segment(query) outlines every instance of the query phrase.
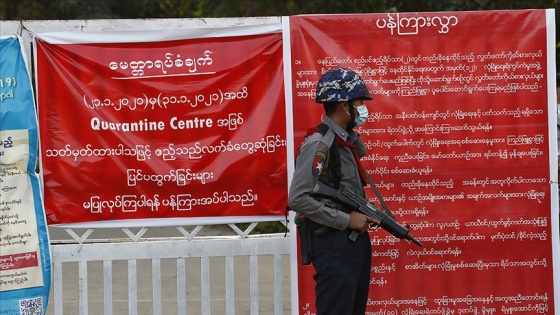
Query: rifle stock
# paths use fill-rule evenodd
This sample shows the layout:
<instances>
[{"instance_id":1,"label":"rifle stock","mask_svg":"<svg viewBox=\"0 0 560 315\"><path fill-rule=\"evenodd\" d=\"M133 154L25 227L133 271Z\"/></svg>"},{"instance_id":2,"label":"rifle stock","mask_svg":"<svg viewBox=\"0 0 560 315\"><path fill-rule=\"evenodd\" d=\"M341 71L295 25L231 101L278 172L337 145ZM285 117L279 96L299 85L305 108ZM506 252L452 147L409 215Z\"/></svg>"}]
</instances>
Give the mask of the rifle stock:
<instances>
[{"instance_id":1,"label":"rifle stock","mask_svg":"<svg viewBox=\"0 0 560 315\"><path fill-rule=\"evenodd\" d=\"M409 228L403 226L394 220L385 213L379 210L379 208L372 204L358 192L349 187L343 186L339 189L333 188L319 181L313 191L313 195L325 198L328 198L342 205L346 206L367 216L372 218L377 221L379 226L387 231L394 236L400 239L404 238L422 247L422 243L415 239L409 232ZM355 240L358 234L355 230L350 236L351 240Z\"/></svg>"}]
</instances>

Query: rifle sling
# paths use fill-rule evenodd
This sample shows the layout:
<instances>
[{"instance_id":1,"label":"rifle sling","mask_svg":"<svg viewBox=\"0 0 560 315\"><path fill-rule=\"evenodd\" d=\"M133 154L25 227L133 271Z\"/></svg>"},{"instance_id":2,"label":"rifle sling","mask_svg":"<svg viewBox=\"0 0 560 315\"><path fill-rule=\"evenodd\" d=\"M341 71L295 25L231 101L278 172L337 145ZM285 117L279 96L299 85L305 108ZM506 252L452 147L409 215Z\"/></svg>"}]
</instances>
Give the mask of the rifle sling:
<instances>
[{"instance_id":1,"label":"rifle sling","mask_svg":"<svg viewBox=\"0 0 560 315\"><path fill-rule=\"evenodd\" d=\"M387 215L396 221L396 219L386 204L378 190L375 184L367 173L366 171L366 177L370 185L378 198L378 199Z\"/></svg>"}]
</instances>

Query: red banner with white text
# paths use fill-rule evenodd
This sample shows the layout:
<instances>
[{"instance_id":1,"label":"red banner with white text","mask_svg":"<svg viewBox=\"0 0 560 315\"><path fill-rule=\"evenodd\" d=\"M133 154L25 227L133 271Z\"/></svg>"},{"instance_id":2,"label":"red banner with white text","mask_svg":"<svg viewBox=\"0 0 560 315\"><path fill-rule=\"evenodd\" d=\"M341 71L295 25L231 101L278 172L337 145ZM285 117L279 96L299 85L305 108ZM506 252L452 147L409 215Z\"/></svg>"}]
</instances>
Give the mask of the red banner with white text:
<instances>
[{"instance_id":1,"label":"red banner with white text","mask_svg":"<svg viewBox=\"0 0 560 315\"><path fill-rule=\"evenodd\" d=\"M156 218L273 215L283 215L287 193L286 156L286 127L282 56L282 35L279 25L274 30L246 28L199 30L193 35L186 31L78 33L41 34L36 39L37 83L46 212L50 224Z\"/></svg>"},{"instance_id":2,"label":"red banner with white text","mask_svg":"<svg viewBox=\"0 0 560 315\"><path fill-rule=\"evenodd\" d=\"M290 18L292 85L293 94L295 149L300 145L307 128L318 125L324 108L314 102L316 82L325 71L338 66L350 68L360 73L374 98L366 103L369 110L368 121L358 129L368 150L362 161L398 222L410 224L411 233L424 244L422 248L403 240L398 240L382 229L370 232L373 251L368 314L554 314L553 263L553 237L559 237L551 225L558 223L558 204L551 205L552 184L551 179L552 131L549 121L549 109L555 109L547 67L554 71L554 64L549 65L547 34L547 12L543 10L296 16ZM314 314L313 266L298 267L300 314ZM366 189L371 202L380 205L369 185Z\"/></svg>"}]
</instances>

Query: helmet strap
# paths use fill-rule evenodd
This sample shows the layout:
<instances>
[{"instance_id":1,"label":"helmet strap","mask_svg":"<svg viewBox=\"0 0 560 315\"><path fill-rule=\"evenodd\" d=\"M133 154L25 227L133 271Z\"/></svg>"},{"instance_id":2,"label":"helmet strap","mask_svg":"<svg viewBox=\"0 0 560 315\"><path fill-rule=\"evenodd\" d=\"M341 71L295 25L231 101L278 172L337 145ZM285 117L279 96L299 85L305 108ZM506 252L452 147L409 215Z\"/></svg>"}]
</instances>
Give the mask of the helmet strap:
<instances>
[{"instance_id":1,"label":"helmet strap","mask_svg":"<svg viewBox=\"0 0 560 315\"><path fill-rule=\"evenodd\" d=\"M347 130L349 130L353 129L356 125L355 120L355 115L352 100L350 100L346 103L348 103L349 110L351 121L348 123Z\"/></svg>"}]
</instances>

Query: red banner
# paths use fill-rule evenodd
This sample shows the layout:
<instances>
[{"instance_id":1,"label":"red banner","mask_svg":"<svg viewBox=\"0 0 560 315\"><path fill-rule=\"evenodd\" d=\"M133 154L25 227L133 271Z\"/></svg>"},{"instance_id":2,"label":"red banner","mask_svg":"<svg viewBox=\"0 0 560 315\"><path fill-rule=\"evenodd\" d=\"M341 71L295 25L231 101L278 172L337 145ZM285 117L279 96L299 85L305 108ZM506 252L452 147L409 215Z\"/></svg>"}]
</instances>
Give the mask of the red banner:
<instances>
[{"instance_id":1,"label":"red banner","mask_svg":"<svg viewBox=\"0 0 560 315\"><path fill-rule=\"evenodd\" d=\"M368 120L359 130L369 151L363 162L398 221L410 224L412 234L424 244L423 248L395 238L383 230L371 231L373 254L368 314L554 314L552 245L551 194L550 135L548 105L547 75L547 19L545 10L526 11L411 13L315 16L290 16L293 88L295 148L301 143L307 128L318 125L324 108L314 102L316 82L326 70L338 66L350 68L360 73L375 99L366 103L370 112ZM299 267L300 314L314 314L312 267ZM366 186L371 201L379 205L374 193Z\"/></svg>"},{"instance_id":2,"label":"red banner","mask_svg":"<svg viewBox=\"0 0 560 315\"><path fill-rule=\"evenodd\" d=\"M45 194L45 207L50 224L126 219L153 218L271 215L283 214L287 195L286 152L286 127L282 56L282 36L279 27L277 31L263 34L238 34L236 28L221 31L220 36L204 36L199 29L194 39L186 30L183 38L148 40L154 33L93 33L41 35L36 41L38 101ZM163 38L170 32L155 32L156 37Z\"/></svg>"}]
</instances>

